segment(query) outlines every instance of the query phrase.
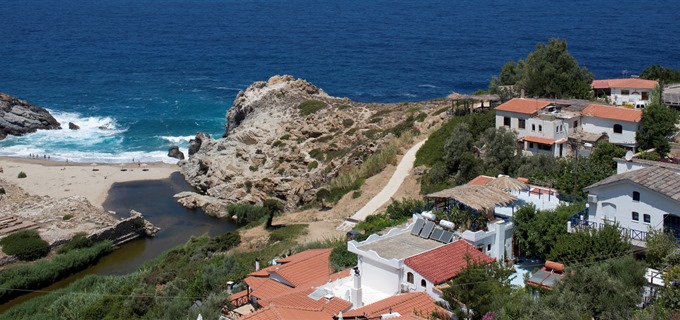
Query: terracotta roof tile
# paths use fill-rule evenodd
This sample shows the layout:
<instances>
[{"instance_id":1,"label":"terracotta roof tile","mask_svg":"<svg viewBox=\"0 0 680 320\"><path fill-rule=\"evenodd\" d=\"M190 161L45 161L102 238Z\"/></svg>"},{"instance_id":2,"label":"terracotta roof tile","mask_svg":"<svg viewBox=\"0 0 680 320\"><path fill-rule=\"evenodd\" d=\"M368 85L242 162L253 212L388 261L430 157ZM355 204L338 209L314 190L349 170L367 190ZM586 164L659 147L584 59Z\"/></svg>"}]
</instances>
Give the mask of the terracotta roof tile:
<instances>
[{"instance_id":1,"label":"terracotta roof tile","mask_svg":"<svg viewBox=\"0 0 680 320\"><path fill-rule=\"evenodd\" d=\"M316 254L312 255L311 254L305 259L300 259L280 266L271 272L273 274L277 274L294 286L296 286L324 276L328 277L332 272L329 261L330 255L332 249L322 249L316 250Z\"/></svg>"},{"instance_id":2,"label":"terracotta roof tile","mask_svg":"<svg viewBox=\"0 0 680 320\"><path fill-rule=\"evenodd\" d=\"M552 145L556 143L554 140L545 138L529 136L525 136L523 139L526 141L543 144L548 145Z\"/></svg>"},{"instance_id":3,"label":"terracotta roof tile","mask_svg":"<svg viewBox=\"0 0 680 320\"><path fill-rule=\"evenodd\" d=\"M594 80L590 86L594 89L624 88L637 89L654 89L658 82L653 80L648 80L636 78L626 78L624 79L612 79Z\"/></svg>"},{"instance_id":4,"label":"terracotta roof tile","mask_svg":"<svg viewBox=\"0 0 680 320\"><path fill-rule=\"evenodd\" d=\"M416 313L428 315L435 312L449 315L445 309L438 306L435 301L430 296L423 292L414 292L390 297L365 306L357 309L351 310L343 314L344 319L352 319L364 316L371 318L391 312L397 312L403 316L412 315Z\"/></svg>"},{"instance_id":5,"label":"terracotta roof tile","mask_svg":"<svg viewBox=\"0 0 680 320\"><path fill-rule=\"evenodd\" d=\"M274 298L269 301L269 306L279 306L311 311L322 311L332 315L334 315L341 311L347 310L351 307L352 303L336 296L328 302L323 296L320 300L315 300L309 297L310 294L316 290L314 289L306 289L295 292Z\"/></svg>"},{"instance_id":6,"label":"terracotta roof tile","mask_svg":"<svg viewBox=\"0 0 680 320\"><path fill-rule=\"evenodd\" d=\"M245 279L245 281L251 289L251 295L261 300L266 300L280 295L288 290L293 289L286 285L272 279L264 278L249 277Z\"/></svg>"},{"instance_id":7,"label":"terracotta roof tile","mask_svg":"<svg viewBox=\"0 0 680 320\"><path fill-rule=\"evenodd\" d=\"M549 100L534 99L518 98L514 98L502 104L495 108L495 110L506 111L527 114L533 114L549 105L554 102Z\"/></svg>"},{"instance_id":8,"label":"terracotta roof tile","mask_svg":"<svg viewBox=\"0 0 680 320\"><path fill-rule=\"evenodd\" d=\"M585 116L617 120L631 122L640 122L642 115L642 110L631 109L606 105L594 104L590 104L583 110L582 115Z\"/></svg>"},{"instance_id":9,"label":"terracotta roof tile","mask_svg":"<svg viewBox=\"0 0 680 320\"><path fill-rule=\"evenodd\" d=\"M496 260L477 250L473 246L462 240L459 240L454 242L406 259L404 263L429 281L436 285L440 284L453 278L468 265L464 255L469 254L473 261L479 261L483 263L489 263Z\"/></svg>"},{"instance_id":10,"label":"terracotta roof tile","mask_svg":"<svg viewBox=\"0 0 680 320\"><path fill-rule=\"evenodd\" d=\"M334 318L327 313L323 312L303 310L292 308L272 306L273 307L266 307L248 315L240 318L242 320L331 320Z\"/></svg>"},{"instance_id":11,"label":"terracotta roof tile","mask_svg":"<svg viewBox=\"0 0 680 320\"><path fill-rule=\"evenodd\" d=\"M471 180L466 184L479 185L483 185L490 181L494 180L496 178L483 175L480 175Z\"/></svg>"}]
</instances>

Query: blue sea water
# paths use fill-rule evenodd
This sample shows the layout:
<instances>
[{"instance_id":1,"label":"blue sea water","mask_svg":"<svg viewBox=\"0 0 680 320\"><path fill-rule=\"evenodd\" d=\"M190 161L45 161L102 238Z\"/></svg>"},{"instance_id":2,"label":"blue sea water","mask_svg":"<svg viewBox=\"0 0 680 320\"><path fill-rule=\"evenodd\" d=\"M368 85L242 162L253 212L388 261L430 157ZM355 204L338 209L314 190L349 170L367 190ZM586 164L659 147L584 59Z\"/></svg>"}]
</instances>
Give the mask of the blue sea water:
<instances>
[{"instance_id":1,"label":"blue sea water","mask_svg":"<svg viewBox=\"0 0 680 320\"><path fill-rule=\"evenodd\" d=\"M584 0L559 1L447 0L285 0L3 0L0 28L0 90L49 109L65 128L70 120L82 127L81 131L44 131L0 142L0 155L48 154L56 160L115 162L132 160L175 162L166 156L167 148L175 143L185 148L189 138L199 131L219 136L223 131L225 113L239 90L243 90L251 83L281 73L304 78L332 94L367 102L394 102L422 100L444 96L452 91L469 92L485 87L505 62L525 57L537 43L554 36L567 39L571 53L598 78L629 76L654 63L679 68L680 1Z\"/></svg>"}]
</instances>

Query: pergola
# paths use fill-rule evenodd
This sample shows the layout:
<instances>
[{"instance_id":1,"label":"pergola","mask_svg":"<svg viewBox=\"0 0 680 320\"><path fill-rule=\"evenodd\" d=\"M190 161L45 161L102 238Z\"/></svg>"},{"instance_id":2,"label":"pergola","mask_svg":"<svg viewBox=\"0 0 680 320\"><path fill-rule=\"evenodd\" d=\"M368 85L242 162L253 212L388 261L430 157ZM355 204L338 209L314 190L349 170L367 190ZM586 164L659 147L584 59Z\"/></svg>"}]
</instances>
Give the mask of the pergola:
<instances>
[{"instance_id":1,"label":"pergola","mask_svg":"<svg viewBox=\"0 0 680 320\"><path fill-rule=\"evenodd\" d=\"M467 110L469 108L468 103L470 102L474 103L475 102L482 102L482 107L484 102L489 102L489 107L492 102L499 102L501 98L497 95L488 94L480 95L470 95L453 92L447 96L447 99L452 101L452 106L455 110L455 102L462 101L464 102L464 106Z\"/></svg>"},{"instance_id":2,"label":"pergola","mask_svg":"<svg viewBox=\"0 0 680 320\"><path fill-rule=\"evenodd\" d=\"M474 185L466 184L426 195L425 199L432 199L436 201L444 200L447 204L447 208L454 206L458 207L463 206L473 210L474 212L492 213L495 207L509 205L516 201L516 197L504 191L500 188L486 185Z\"/></svg>"}]
</instances>

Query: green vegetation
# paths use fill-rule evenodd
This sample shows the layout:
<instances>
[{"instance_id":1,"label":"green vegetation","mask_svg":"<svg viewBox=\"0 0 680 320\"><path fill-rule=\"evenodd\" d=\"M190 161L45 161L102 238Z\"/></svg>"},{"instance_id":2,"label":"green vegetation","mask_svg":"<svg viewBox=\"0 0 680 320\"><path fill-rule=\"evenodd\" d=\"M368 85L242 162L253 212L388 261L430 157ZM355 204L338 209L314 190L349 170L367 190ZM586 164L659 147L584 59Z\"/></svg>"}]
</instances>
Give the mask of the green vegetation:
<instances>
[{"instance_id":1,"label":"green vegetation","mask_svg":"<svg viewBox=\"0 0 680 320\"><path fill-rule=\"evenodd\" d=\"M363 132L363 135L370 140L377 140L383 137L385 134L382 130L378 129L368 129Z\"/></svg>"},{"instance_id":2,"label":"green vegetation","mask_svg":"<svg viewBox=\"0 0 680 320\"><path fill-rule=\"evenodd\" d=\"M665 156L670 150L669 137L679 129L676 127L679 117L677 111L670 108L662 103L661 98L661 90L657 85L651 96L651 102L643 111L642 118L640 122L640 127L636 134L636 139L641 149L646 149L655 148L655 152L660 156Z\"/></svg>"},{"instance_id":3,"label":"green vegetation","mask_svg":"<svg viewBox=\"0 0 680 320\"><path fill-rule=\"evenodd\" d=\"M298 236L307 233L308 228L308 224L293 224L289 225L277 228L270 232L269 239L270 244L277 242L290 240L294 240Z\"/></svg>"},{"instance_id":4,"label":"green vegetation","mask_svg":"<svg viewBox=\"0 0 680 320\"><path fill-rule=\"evenodd\" d=\"M92 240L88 239L86 233L78 233L71 239L60 247L57 252L60 254L63 254L75 250L90 247L92 246Z\"/></svg>"},{"instance_id":5,"label":"green vegetation","mask_svg":"<svg viewBox=\"0 0 680 320\"><path fill-rule=\"evenodd\" d=\"M280 140L277 140L272 143L272 147L279 147L285 144Z\"/></svg>"},{"instance_id":6,"label":"green vegetation","mask_svg":"<svg viewBox=\"0 0 680 320\"><path fill-rule=\"evenodd\" d=\"M380 117L373 117L369 119L369 123L377 123L381 121L383 119Z\"/></svg>"},{"instance_id":7,"label":"green vegetation","mask_svg":"<svg viewBox=\"0 0 680 320\"><path fill-rule=\"evenodd\" d=\"M250 165L249 168L250 171L254 172L258 170L258 166L252 165Z\"/></svg>"},{"instance_id":8,"label":"green vegetation","mask_svg":"<svg viewBox=\"0 0 680 320\"><path fill-rule=\"evenodd\" d=\"M655 230L650 227L646 237L646 262L651 268L658 269L663 269L667 258L672 255L677 248L675 237L672 232L668 231L664 232L663 230Z\"/></svg>"},{"instance_id":9,"label":"green vegetation","mask_svg":"<svg viewBox=\"0 0 680 320\"><path fill-rule=\"evenodd\" d=\"M40 237L40 236L35 230L29 230L25 231L21 231L11 234L0 240L0 244L4 253L8 255L14 255L19 259L25 261L30 261L38 259L47 255L50 249L48 243Z\"/></svg>"},{"instance_id":10,"label":"green vegetation","mask_svg":"<svg viewBox=\"0 0 680 320\"><path fill-rule=\"evenodd\" d=\"M659 81L661 85L680 82L680 70L668 68L657 64L653 64L642 71L640 78Z\"/></svg>"},{"instance_id":11,"label":"green vegetation","mask_svg":"<svg viewBox=\"0 0 680 320\"><path fill-rule=\"evenodd\" d=\"M17 177L20 178L26 178L27 176L25 172L21 171L20 171Z\"/></svg>"},{"instance_id":12,"label":"green vegetation","mask_svg":"<svg viewBox=\"0 0 680 320\"><path fill-rule=\"evenodd\" d=\"M515 224L514 235L515 240L519 247L522 254L539 258L544 259L550 258L555 247L561 247L560 240L564 240L567 235L567 220L572 216L586 207L582 204L577 203L568 205L560 205L554 211L550 210L542 211L535 208L532 204L526 205L517 210L513 215L513 223Z\"/></svg>"},{"instance_id":13,"label":"green vegetation","mask_svg":"<svg viewBox=\"0 0 680 320\"><path fill-rule=\"evenodd\" d=\"M289 140L291 136L289 135L291 134L285 134L278 139L283 140Z\"/></svg>"},{"instance_id":14,"label":"green vegetation","mask_svg":"<svg viewBox=\"0 0 680 320\"><path fill-rule=\"evenodd\" d=\"M347 243L343 240L339 239L335 241L334 240L333 249L330 256L330 264L335 272L343 270L356 266L358 262L358 258L357 255L347 250Z\"/></svg>"},{"instance_id":15,"label":"green vegetation","mask_svg":"<svg viewBox=\"0 0 680 320\"><path fill-rule=\"evenodd\" d=\"M417 122L421 122L425 120L427 118L427 114L423 112L419 113L415 118L416 123Z\"/></svg>"},{"instance_id":16,"label":"green vegetation","mask_svg":"<svg viewBox=\"0 0 680 320\"><path fill-rule=\"evenodd\" d=\"M246 192L249 193L251 192L252 186L252 181L249 181L249 180L245 182L244 185L246 189Z\"/></svg>"},{"instance_id":17,"label":"green vegetation","mask_svg":"<svg viewBox=\"0 0 680 320\"><path fill-rule=\"evenodd\" d=\"M588 262L604 260L613 257L622 256L631 253L631 246L628 238L622 238L617 225L611 224L599 229L590 229L558 236L557 240L554 247L550 253L548 259L555 261L577 261L586 263Z\"/></svg>"},{"instance_id":18,"label":"green vegetation","mask_svg":"<svg viewBox=\"0 0 680 320\"><path fill-rule=\"evenodd\" d=\"M310 157L311 157L320 161L323 161L324 159L324 152L320 149L317 148L310 151L309 152Z\"/></svg>"},{"instance_id":19,"label":"green vegetation","mask_svg":"<svg viewBox=\"0 0 680 320\"><path fill-rule=\"evenodd\" d=\"M345 104L343 104L339 106L338 107L339 110L343 110L351 108L351 105Z\"/></svg>"},{"instance_id":20,"label":"green vegetation","mask_svg":"<svg viewBox=\"0 0 680 320\"><path fill-rule=\"evenodd\" d=\"M425 206L423 201L409 198L407 198L400 200L393 200L383 213L371 215L367 216L365 220L356 225L356 229L364 231L364 234L369 235L383 230L387 228L396 226L406 222L416 212L422 212Z\"/></svg>"},{"instance_id":21,"label":"green vegetation","mask_svg":"<svg viewBox=\"0 0 680 320\"><path fill-rule=\"evenodd\" d=\"M342 123L345 128L349 128L350 127L354 124L354 120L350 119L343 119Z\"/></svg>"},{"instance_id":22,"label":"green vegetation","mask_svg":"<svg viewBox=\"0 0 680 320\"><path fill-rule=\"evenodd\" d=\"M107 254L113 250L113 244L109 241L103 241L91 247L84 246L82 247L74 247L61 254L56 256L50 260L41 260L31 264L21 265L6 269L0 271L0 302L5 302L27 292L16 290L5 290L9 289L32 290L45 287L93 264L101 257ZM75 240L79 242L82 240Z\"/></svg>"},{"instance_id":23,"label":"green vegetation","mask_svg":"<svg viewBox=\"0 0 680 320\"><path fill-rule=\"evenodd\" d=\"M345 135L350 136L355 134L357 130L357 128L353 128L349 129L349 130L345 132Z\"/></svg>"},{"instance_id":24,"label":"green vegetation","mask_svg":"<svg viewBox=\"0 0 680 320\"><path fill-rule=\"evenodd\" d=\"M323 143L330 141L333 137L332 135L325 135L320 137L315 140L316 142Z\"/></svg>"},{"instance_id":25,"label":"green vegetation","mask_svg":"<svg viewBox=\"0 0 680 320\"><path fill-rule=\"evenodd\" d=\"M308 170L310 170L310 171L318 167L319 163L317 161L314 161L310 162L307 166Z\"/></svg>"},{"instance_id":26,"label":"green vegetation","mask_svg":"<svg viewBox=\"0 0 680 320\"><path fill-rule=\"evenodd\" d=\"M352 198L355 199L359 198L362 194L363 193L359 190L352 192Z\"/></svg>"},{"instance_id":27,"label":"green vegetation","mask_svg":"<svg viewBox=\"0 0 680 320\"><path fill-rule=\"evenodd\" d=\"M64 215L62 218L64 221L67 221L73 218L73 215L69 214Z\"/></svg>"},{"instance_id":28,"label":"green vegetation","mask_svg":"<svg viewBox=\"0 0 680 320\"><path fill-rule=\"evenodd\" d=\"M242 225L249 224L255 222L261 221L268 213L264 207L255 205L245 204L228 204L227 207L227 211L230 216L236 216L235 222Z\"/></svg>"},{"instance_id":29,"label":"green vegetation","mask_svg":"<svg viewBox=\"0 0 680 320\"><path fill-rule=\"evenodd\" d=\"M270 229L273 227L272 222L273 224L273 217L278 214L284 211L284 204L279 200L275 198L271 198L263 201L262 207L266 210L267 214L267 220L265 226L266 229Z\"/></svg>"},{"instance_id":30,"label":"green vegetation","mask_svg":"<svg viewBox=\"0 0 680 320\"><path fill-rule=\"evenodd\" d=\"M309 100L302 102L298 107L299 111L302 116L306 116L315 113L320 110L326 107L327 105L323 102L315 100Z\"/></svg>"},{"instance_id":31,"label":"green vegetation","mask_svg":"<svg viewBox=\"0 0 680 320\"><path fill-rule=\"evenodd\" d=\"M393 133L395 136L399 137L403 134L407 132L415 132L416 130L414 126L415 119L411 113L404 121L403 121L399 123L394 127L389 130L389 132Z\"/></svg>"},{"instance_id":32,"label":"green vegetation","mask_svg":"<svg viewBox=\"0 0 680 320\"><path fill-rule=\"evenodd\" d=\"M592 96L591 85L594 76L584 67L580 67L575 59L568 53L566 40L552 38L546 43L538 43L534 51L529 54L525 60L520 60L516 62L510 61L503 66L500 75L492 78L489 88L491 93L499 94L503 100L507 100L511 97L512 93L499 89L500 86L514 85L516 93L521 89L526 90L526 96L556 98L575 98L588 99Z\"/></svg>"}]
</instances>

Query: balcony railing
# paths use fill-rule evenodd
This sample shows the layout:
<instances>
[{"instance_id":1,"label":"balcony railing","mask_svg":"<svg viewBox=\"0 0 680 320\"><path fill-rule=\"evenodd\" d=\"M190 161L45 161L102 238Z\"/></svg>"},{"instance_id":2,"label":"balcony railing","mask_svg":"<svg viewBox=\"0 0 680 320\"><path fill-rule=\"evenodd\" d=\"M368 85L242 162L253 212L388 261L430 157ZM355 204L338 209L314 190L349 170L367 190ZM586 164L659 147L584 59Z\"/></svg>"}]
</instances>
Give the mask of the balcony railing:
<instances>
[{"instance_id":1,"label":"balcony railing","mask_svg":"<svg viewBox=\"0 0 680 320\"><path fill-rule=\"evenodd\" d=\"M595 229L602 229L606 224L581 219L573 215L569 220L571 223L572 228L581 230L594 228ZM622 227L618 227L621 237L625 237L628 236L630 240L646 241L646 239L648 232L640 230L626 228Z\"/></svg>"}]
</instances>

